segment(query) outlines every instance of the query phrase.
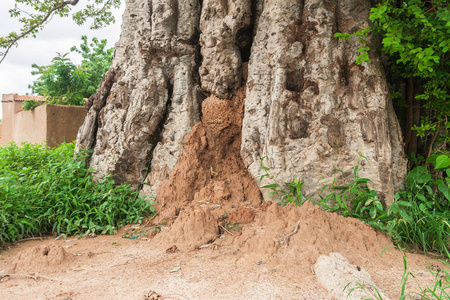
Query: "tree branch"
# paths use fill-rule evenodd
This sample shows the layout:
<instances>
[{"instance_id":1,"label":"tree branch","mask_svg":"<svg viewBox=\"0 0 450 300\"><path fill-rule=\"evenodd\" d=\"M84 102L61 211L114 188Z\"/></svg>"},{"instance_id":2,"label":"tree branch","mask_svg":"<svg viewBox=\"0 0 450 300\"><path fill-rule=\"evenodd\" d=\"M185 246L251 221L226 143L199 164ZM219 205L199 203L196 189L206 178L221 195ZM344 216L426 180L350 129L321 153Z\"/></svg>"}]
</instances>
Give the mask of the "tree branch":
<instances>
[{"instance_id":1,"label":"tree branch","mask_svg":"<svg viewBox=\"0 0 450 300\"><path fill-rule=\"evenodd\" d=\"M111 3L111 0L108 0L100 10L98 10L97 14L105 10L107 5Z\"/></svg>"},{"instance_id":2,"label":"tree branch","mask_svg":"<svg viewBox=\"0 0 450 300\"><path fill-rule=\"evenodd\" d=\"M75 5L80 1L78 0L73 0L69 1L65 1L49 10L42 20L29 28L29 29L17 36L12 40L8 42L6 48L5 52L1 54L2 58L0 60L0 64L1 64L9 52L12 47L21 39L29 35L30 34L40 26L45 23L54 12L63 8L67 6L68 5Z\"/></svg>"},{"instance_id":3,"label":"tree branch","mask_svg":"<svg viewBox=\"0 0 450 300\"><path fill-rule=\"evenodd\" d=\"M66 1L63 3L69 4L74 6L80 1L78 0L73 0L71 1Z\"/></svg>"}]
</instances>

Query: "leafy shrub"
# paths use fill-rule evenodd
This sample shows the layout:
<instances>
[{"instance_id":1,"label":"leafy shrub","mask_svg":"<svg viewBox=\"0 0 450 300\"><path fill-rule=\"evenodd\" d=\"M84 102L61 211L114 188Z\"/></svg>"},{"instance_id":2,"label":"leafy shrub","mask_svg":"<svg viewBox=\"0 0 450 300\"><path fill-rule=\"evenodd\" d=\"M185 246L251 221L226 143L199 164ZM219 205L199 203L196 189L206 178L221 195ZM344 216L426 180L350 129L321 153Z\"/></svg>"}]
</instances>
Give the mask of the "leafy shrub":
<instances>
[{"instance_id":1,"label":"leafy shrub","mask_svg":"<svg viewBox=\"0 0 450 300\"><path fill-rule=\"evenodd\" d=\"M426 251L436 251L444 255L450 256L449 250L450 234L450 197L449 193L450 183L450 158L446 155L441 154L432 159L435 163L435 170L434 175L430 174L426 168L422 166L417 167L410 171L405 182L405 189L400 191L395 195L396 201L389 207L387 211L391 218L381 229L387 232L393 239L397 243L407 247L410 244L419 245L422 250Z\"/></svg>"},{"instance_id":2,"label":"leafy shrub","mask_svg":"<svg viewBox=\"0 0 450 300\"><path fill-rule=\"evenodd\" d=\"M23 110L26 111L33 110L41 104L39 101L31 100L25 100L23 104Z\"/></svg>"},{"instance_id":3,"label":"leafy shrub","mask_svg":"<svg viewBox=\"0 0 450 300\"><path fill-rule=\"evenodd\" d=\"M83 234L88 232L111 233L119 227L128 223L139 222L143 217L154 212L153 203L138 196L138 191L132 191L129 185L116 186L110 176L97 183L92 181L92 170L86 169L83 160L73 160L74 148L74 143L63 144L57 148L51 150L42 144L32 144L24 143L20 149L15 143L0 148L0 245L9 242L13 242L25 237L51 232L68 235Z\"/></svg>"}]
</instances>

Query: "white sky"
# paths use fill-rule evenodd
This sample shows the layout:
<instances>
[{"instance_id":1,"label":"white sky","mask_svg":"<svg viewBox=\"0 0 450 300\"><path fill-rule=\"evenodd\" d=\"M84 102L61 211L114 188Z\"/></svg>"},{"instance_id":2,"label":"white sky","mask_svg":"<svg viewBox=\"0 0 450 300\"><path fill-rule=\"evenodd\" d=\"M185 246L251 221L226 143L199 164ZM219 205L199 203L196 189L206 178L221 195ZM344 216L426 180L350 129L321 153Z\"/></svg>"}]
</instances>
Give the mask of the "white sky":
<instances>
[{"instance_id":1,"label":"white sky","mask_svg":"<svg viewBox=\"0 0 450 300\"><path fill-rule=\"evenodd\" d=\"M108 47L113 47L118 40L120 35L120 27L122 20L122 16L125 6L123 0L121 9L114 11L116 23L99 30L89 30L90 21L88 20L84 26L77 26L70 16L66 18L62 18L55 16L37 36L36 38L30 38L19 41L18 47L13 47L5 59L0 65L0 95L10 93L27 94L31 94L31 90L27 87L38 77L30 75L32 70L31 65L35 63L39 65L46 65L50 64L52 59L56 56L56 52L64 53L69 52L71 47L81 45L81 35L88 35L88 42L93 37L108 40ZM19 32L20 24L14 19L10 18L8 10L14 7L15 0L0 0L0 36L5 36L13 31ZM71 53L70 58L77 64L81 63L81 56L75 53ZM90 0L82 0L74 9L75 12L83 3ZM0 118L2 118L1 104L0 106Z\"/></svg>"}]
</instances>

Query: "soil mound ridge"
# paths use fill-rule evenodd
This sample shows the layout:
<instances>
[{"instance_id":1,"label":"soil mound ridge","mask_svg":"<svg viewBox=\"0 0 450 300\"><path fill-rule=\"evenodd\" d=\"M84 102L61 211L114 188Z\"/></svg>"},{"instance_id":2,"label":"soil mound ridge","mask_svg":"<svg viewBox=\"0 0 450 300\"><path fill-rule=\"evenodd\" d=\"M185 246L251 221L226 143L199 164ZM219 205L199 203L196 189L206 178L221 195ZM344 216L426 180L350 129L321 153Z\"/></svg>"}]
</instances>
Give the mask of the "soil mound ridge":
<instances>
[{"instance_id":1,"label":"soil mound ridge","mask_svg":"<svg viewBox=\"0 0 450 300\"><path fill-rule=\"evenodd\" d=\"M158 216L154 221L154 225L170 227L152 239L153 244L170 253L174 250L189 251L197 249L219 249L218 256L228 255L237 267L253 273L255 266L260 266L270 274L279 274L296 281L300 273L307 280L315 281L314 267L320 256L332 253L339 253L349 260L351 264L365 269L370 273L375 272L375 279L379 281L383 279L376 271L381 267L388 269L402 262L402 256L397 250L390 249L380 258L381 251L392 245L390 238L358 220L323 211L319 207L308 201L301 207L290 205L283 207L266 202L261 205L262 200L259 188L245 166L240 154L242 121L244 112L245 85L236 94L231 100L224 100L211 96L202 102L202 119L184 139L183 152L169 178L161 183L157 190Z\"/></svg>"},{"instance_id":2,"label":"soil mound ridge","mask_svg":"<svg viewBox=\"0 0 450 300\"><path fill-rule=\"evenodd\" d=\"M279 265L293 264L298 267L297 271L302 270L312 274L311 267L317 260L320 255L326 255L332 252L340 253L349 259L355 265L366 265L371 262L390 264L392 257L380 257L381 252L392 244L389 237L356 219L344 217L336 214L323 211L317 206L307 201L302 207L296 207L292 205L280 207L272 203L265 212L258 213L254 223L243 227L241 233L230 240L231 244L239 245L241 252L256 262L262 261L275 268ZM396 255L399 260L401 256Z\"/></svg>"},{"instance_id":3,"label":"soil mound ridge","mask_svg":"<svg viewBox=\"0 0 450 300\"><path fill-rule=\"evenodd\" d=\"M73 255L67 253L63 247L54 243L51 243L47 245L40 245L29 248L19 252L12 262L13 267L9 273L39 273L51 269L53 270L63 268L74 261Z\"/></svg>"},{"instance_id":4,"label":"soil mound ridge","mask_svg":"<svg viewBox=\"0 0 450 300\"><path fill-rule=\"evenodd\" d=\"M218 235L219 231L216 218L211 213L211 209L203 207L193 208L192 207L183 210L177 218L173 225L168 229L155 236L152 242L162 245L163 248L167 248L173 245L182 250L189 250L197 248L215 239Z\"/></svg>"}]
</instances>

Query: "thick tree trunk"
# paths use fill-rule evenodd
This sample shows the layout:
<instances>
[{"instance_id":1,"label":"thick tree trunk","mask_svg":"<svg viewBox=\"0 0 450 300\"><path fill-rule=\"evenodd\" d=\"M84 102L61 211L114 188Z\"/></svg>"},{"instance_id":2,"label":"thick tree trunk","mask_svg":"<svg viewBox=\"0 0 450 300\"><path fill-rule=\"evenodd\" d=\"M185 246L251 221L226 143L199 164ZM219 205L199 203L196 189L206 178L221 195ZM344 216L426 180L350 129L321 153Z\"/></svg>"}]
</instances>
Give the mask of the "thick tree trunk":
<instances>
[{"instance_id":1,"label":"thick tree trunk","mask_svg":"<svg viewBox=\"0 0 450 300\"><path fill-rule=\"evenodd\" d=\"M348 175L360 160L359 155L367 156L367 162L361 161L361 176L372 178L374 187L391 203L394 190L400 186L406 171L401 135L378 58L372 55L371 62L359 66L354 63L359 45L356 39L343 42L334 37L334 32L351 32L368 24L370 1L356 0L128 0L123 20L121 39L117 44L113 66L104 79L97 94L90 99L88 115L78 134L77 149L85 148L94 149L89 166L96 170L95 176L99 178L111 173L118 182L130 182L135 187L146 181L143 194L156 195L158 187L173 172L183 151L183 141L195 124L202 120L202 102L217 103L217 98L235 102L238 90L246 89L244 118L242 128L241 158L255 181L259 184L261 157L268 156L267 163L280 183L299 176L305 181L304 190L305 196L317 195L323 185L331 182L338 168ZM207 133L201 138L216 151L218 144L213 139L220 135L208 134L208 126L216 121L202 121ZM223 154L212 159L215 163ZM211 174L216 173L211 165Z\"/></svg>"}]
</instances>

